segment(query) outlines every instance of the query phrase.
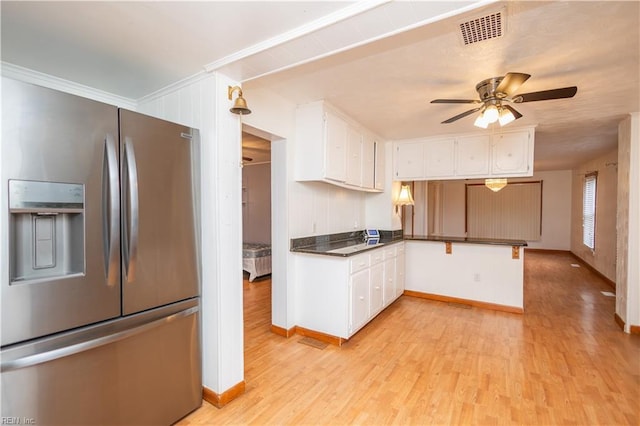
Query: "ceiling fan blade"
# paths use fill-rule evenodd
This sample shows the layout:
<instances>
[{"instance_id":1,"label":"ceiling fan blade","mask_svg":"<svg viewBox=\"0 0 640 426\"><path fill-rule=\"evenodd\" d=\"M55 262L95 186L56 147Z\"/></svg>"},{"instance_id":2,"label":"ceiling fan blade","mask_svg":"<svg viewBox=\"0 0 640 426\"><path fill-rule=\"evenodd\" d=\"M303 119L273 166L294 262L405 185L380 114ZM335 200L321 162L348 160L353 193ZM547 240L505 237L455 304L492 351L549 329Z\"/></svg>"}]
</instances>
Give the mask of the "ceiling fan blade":
<instances>
[{"instance_id":1,"label":"ceiling fan blade","mask_svg":"<svg viewBox=\"0 0 640 426\"><path fill-rule=\"evenodd\" d=\"M446 124L451 123L459 119L467 116L482 109L482 107L478 107L467 111L450 118L449 119L442 122L441 124Z\"/></svg>"},{"instance_id":2,"label":"ceiling fan blade","mask_svg":"<svg viewBox=\"0 0 640 426\"><path fill-rule=\"evenodd\" d=\"M502 104L502 107L507 109L514 115L515 119L518 119L522 117L522 114L520 113L512 107L510 105Z\"/></svg>"},{"instance_id":3,"label":"ceiling fan blade","mask_svg":"<svg viewBox=\"0 0 640 426\"><path fill-rule=\"evenodd\" d=\"M521 73L514 73L508 72L504 77L494 91L497 93L502 93L508 96L515 92L521 85L531 77L529 74Z\"/></svg>"},{"instance_id":4,"label":"ceiling fan blade","mask_svg":"<svg viewBox=\"0 0 640 426\"><path fill-rule=\"evenodd\" d=\"M471 103L481 103L481 101L479 100L474 100L454 99L436 99L429 102L432 103L441 103L452 104Z\"/></svg>"},{"instance_id":5,"label":"ceiling fan blade","mask_svg":"<svg viewBox=\"0 0 640 426\"><path fill-rule=\"evenodd\" d=\"M527 93L515 96L511 102L517 103L538 101L555 99L570 98L574 96L577 92L577 87L576 86L561 88L542 91Z\"/></svg>"}]
</instances>

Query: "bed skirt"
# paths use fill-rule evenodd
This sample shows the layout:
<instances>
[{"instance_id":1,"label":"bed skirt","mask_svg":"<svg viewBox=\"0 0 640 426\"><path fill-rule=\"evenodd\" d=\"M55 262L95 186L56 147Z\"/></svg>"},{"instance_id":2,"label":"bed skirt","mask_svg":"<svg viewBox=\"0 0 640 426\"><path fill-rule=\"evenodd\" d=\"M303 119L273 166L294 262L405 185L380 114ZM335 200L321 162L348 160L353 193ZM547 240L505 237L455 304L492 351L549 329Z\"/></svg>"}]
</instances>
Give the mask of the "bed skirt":
<instances>
[{"instance_id":1,"label":"bed skirt","mask_svg":"<svg viewBox=\"0 0 640 426\"><path fill-rule=\"evenodd\" d=\"M249 243L243 243L243 270L249 272L249 281L253 282L255 278L272 273L271 272L271 248L269 244Z\"/></svg>"}]
</instances>

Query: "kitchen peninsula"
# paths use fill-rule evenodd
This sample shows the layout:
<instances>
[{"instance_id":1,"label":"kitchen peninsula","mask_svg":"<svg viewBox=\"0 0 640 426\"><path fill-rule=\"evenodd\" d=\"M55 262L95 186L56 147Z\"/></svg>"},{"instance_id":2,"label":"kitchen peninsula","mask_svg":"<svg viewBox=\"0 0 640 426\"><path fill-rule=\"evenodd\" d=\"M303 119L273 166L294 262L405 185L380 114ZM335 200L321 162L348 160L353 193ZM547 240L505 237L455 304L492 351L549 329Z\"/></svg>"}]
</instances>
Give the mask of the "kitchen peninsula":
<instances>
[{"instance_id":1,"label":"kitchen peninsula","mask_svg":"<svg viewBox=\"0 0 640 426\"><path fill-rule=\"evenodd\" d=\"M524 278L523 247L527 245L526 241L436 236L405 236L406 267L405 286L405 295L450 302L462 303L485 308L516 313L523 313L523 282Z\"/></svg>"},{"instance_id":2,"label":"kitchen peninsula","mask_svg":"<svg viewBox=\"0 0 640 426\"><path fill-rule=\"evenodd\" d=\"M296 332L338 345L343 343L401 295L465 304L490 309L516 313L523 313L523 247L527 245L525 241L515 240L428 236L402 236L402 231L381 231L381 239L364 240L362 230L350 233L344 233L292 239L290 248L296 264L297 282L301 283L296 292L297 321Z\"/></svg>"}]
</instances>

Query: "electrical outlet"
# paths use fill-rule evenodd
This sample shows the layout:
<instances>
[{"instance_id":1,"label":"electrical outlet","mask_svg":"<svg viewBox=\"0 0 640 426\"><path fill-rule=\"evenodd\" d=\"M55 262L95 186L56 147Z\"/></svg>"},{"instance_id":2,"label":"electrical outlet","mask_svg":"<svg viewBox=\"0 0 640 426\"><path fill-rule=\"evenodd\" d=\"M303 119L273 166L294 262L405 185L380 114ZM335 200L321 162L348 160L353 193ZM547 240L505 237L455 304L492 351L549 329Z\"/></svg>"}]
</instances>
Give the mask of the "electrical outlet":
<instances>
[{"instance_id":1,"label":"electrical outlet","mask_svg":"<svg viewBox=\"0 0 640 426\"><path fill-rule=\"evenodd\" d=\"M475 273L474 276L474 281L476 282L480 282L481 280L480 274L479 273Z\"/></svg>"}]
</instances>

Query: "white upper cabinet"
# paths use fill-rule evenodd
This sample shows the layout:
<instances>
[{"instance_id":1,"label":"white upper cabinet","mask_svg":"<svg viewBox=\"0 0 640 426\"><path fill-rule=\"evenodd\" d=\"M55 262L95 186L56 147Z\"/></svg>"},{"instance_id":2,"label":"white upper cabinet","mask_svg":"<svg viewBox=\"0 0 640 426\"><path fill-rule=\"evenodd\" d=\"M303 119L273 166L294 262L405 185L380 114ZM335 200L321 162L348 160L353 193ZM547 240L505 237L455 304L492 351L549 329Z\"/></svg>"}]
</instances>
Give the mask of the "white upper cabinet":
<instances>
[{"instance_id":1,"label":"white upper cabinet","mask_svg":"<svg viewBox=\"0 0 640 426\"><path fill-rule=\"evenodd\" d=\"M394 180L428 180L482 178L495 176L504 177L533 176L534 127L523 128L489 134L475 134L427 138L416 140L394 141Z\"/></svg>"},{"instance_id":2,"label":"white upper cabinet","mask_svg":"<svg viewBox=\"0 0 640 426\"><path fill-rule=\"evenodd\" d=\"M461 137L457 139L456 174L467 176L485 176L489 174L490 168L490 136L486 135L479 135L477 136L471 136Z\"/></svg>"},{"instance_id":3,"label":"white upper cabinet","mask_svg":"<svg viewBox=\"0 0 640 426\"><path fill-rule=\"evenodd\" d=\"M425 174L425 160L424 162L425 145L425 141L412 141L414 142L396 143L394 156L395 156L394 178L397 180L408 180L421 179Z\"/></svg>"},{"instance_id":4,"label":"white upper cabinet","mask_svg":"<svg viewBox=\"0 0 640 426\"><path fill-rule=\"evenodd\" d=\"M378 188L375 181L376 159L384 156L384 150L376 151L375 137L357 123L325 102L321 101L297 106L296 111L295 170L295 179L299 181L322 181L350 189L373 192L381 192L384 188L384 181Z\"/></svg>"},{"instance_id":5,"label":"white upper cabinet","mask_svg":"<svg viewBox=\"0 0 640 426\"><path fill-rule=\"evenodd\" d=\"M324 177L330 179L341 181L345 181L347 177L346 168L347 161L348 127L346 122L339 117L327 111L324 114L324 123L325 129L324 133L325 157L325 170Z\"/></svg>"},{"instance_id":6,"label":"white upper cabinet","mask_svg":"<svg viewBox=\"0 0 640 426\"><path fill-rule=\"evenodd\" d=\"M376 163L375 161L376 157L376 145L375 138L371 135L365 132L362 136L362 170L361 177L362 181L361 183L363 187L380 189L375 185Z\"/></svg>"},{"instance_id":7,"label":"white upper cabinet","mask_svg":"<svg viewBox=\"0 0 640 426\"><path fill-rule=\"evenodd\" d=\"M347 126L347 144L346 167L346 183L352 185L359 186L363 186L363 138L361 133L355 128L351 126Z\"/></svg>"},{"instance_id":8,"label":"white upper cabinet","mask_svg":"<svg viewBox=\"0 0 640 426\"><path fill-rule=\"evenodd\" d=\"M519 175L529 175L529 171L533 172L533 153L532 132L524 131L515 131L507 133L495 135L492 142L492 152L491 173L494 175L506 175L510 176Z\"/></svg>"},{"instance_id":9,"label":"white upper cabinet","mask_svg":"<svg viewBox=\"0 0 640 426\"><path fill-rule=\"evenodd\" d=\"M385 186L385 144L378 140L374 140L374 165L374 185L375 189L382 191L384 190Z\"/></svg>"},{"instance_id":10,"label":"white upper cabinet","mask_svg":"<svg viewBox=\"0 0 640 426\"><path fill-rule=\"evenodd\" d=\"M428 176L441 176L443 177L455 174L455 138L445 138L441 139L436 139L425 141L425 174Z\"/></svg>"}]
</instances>

